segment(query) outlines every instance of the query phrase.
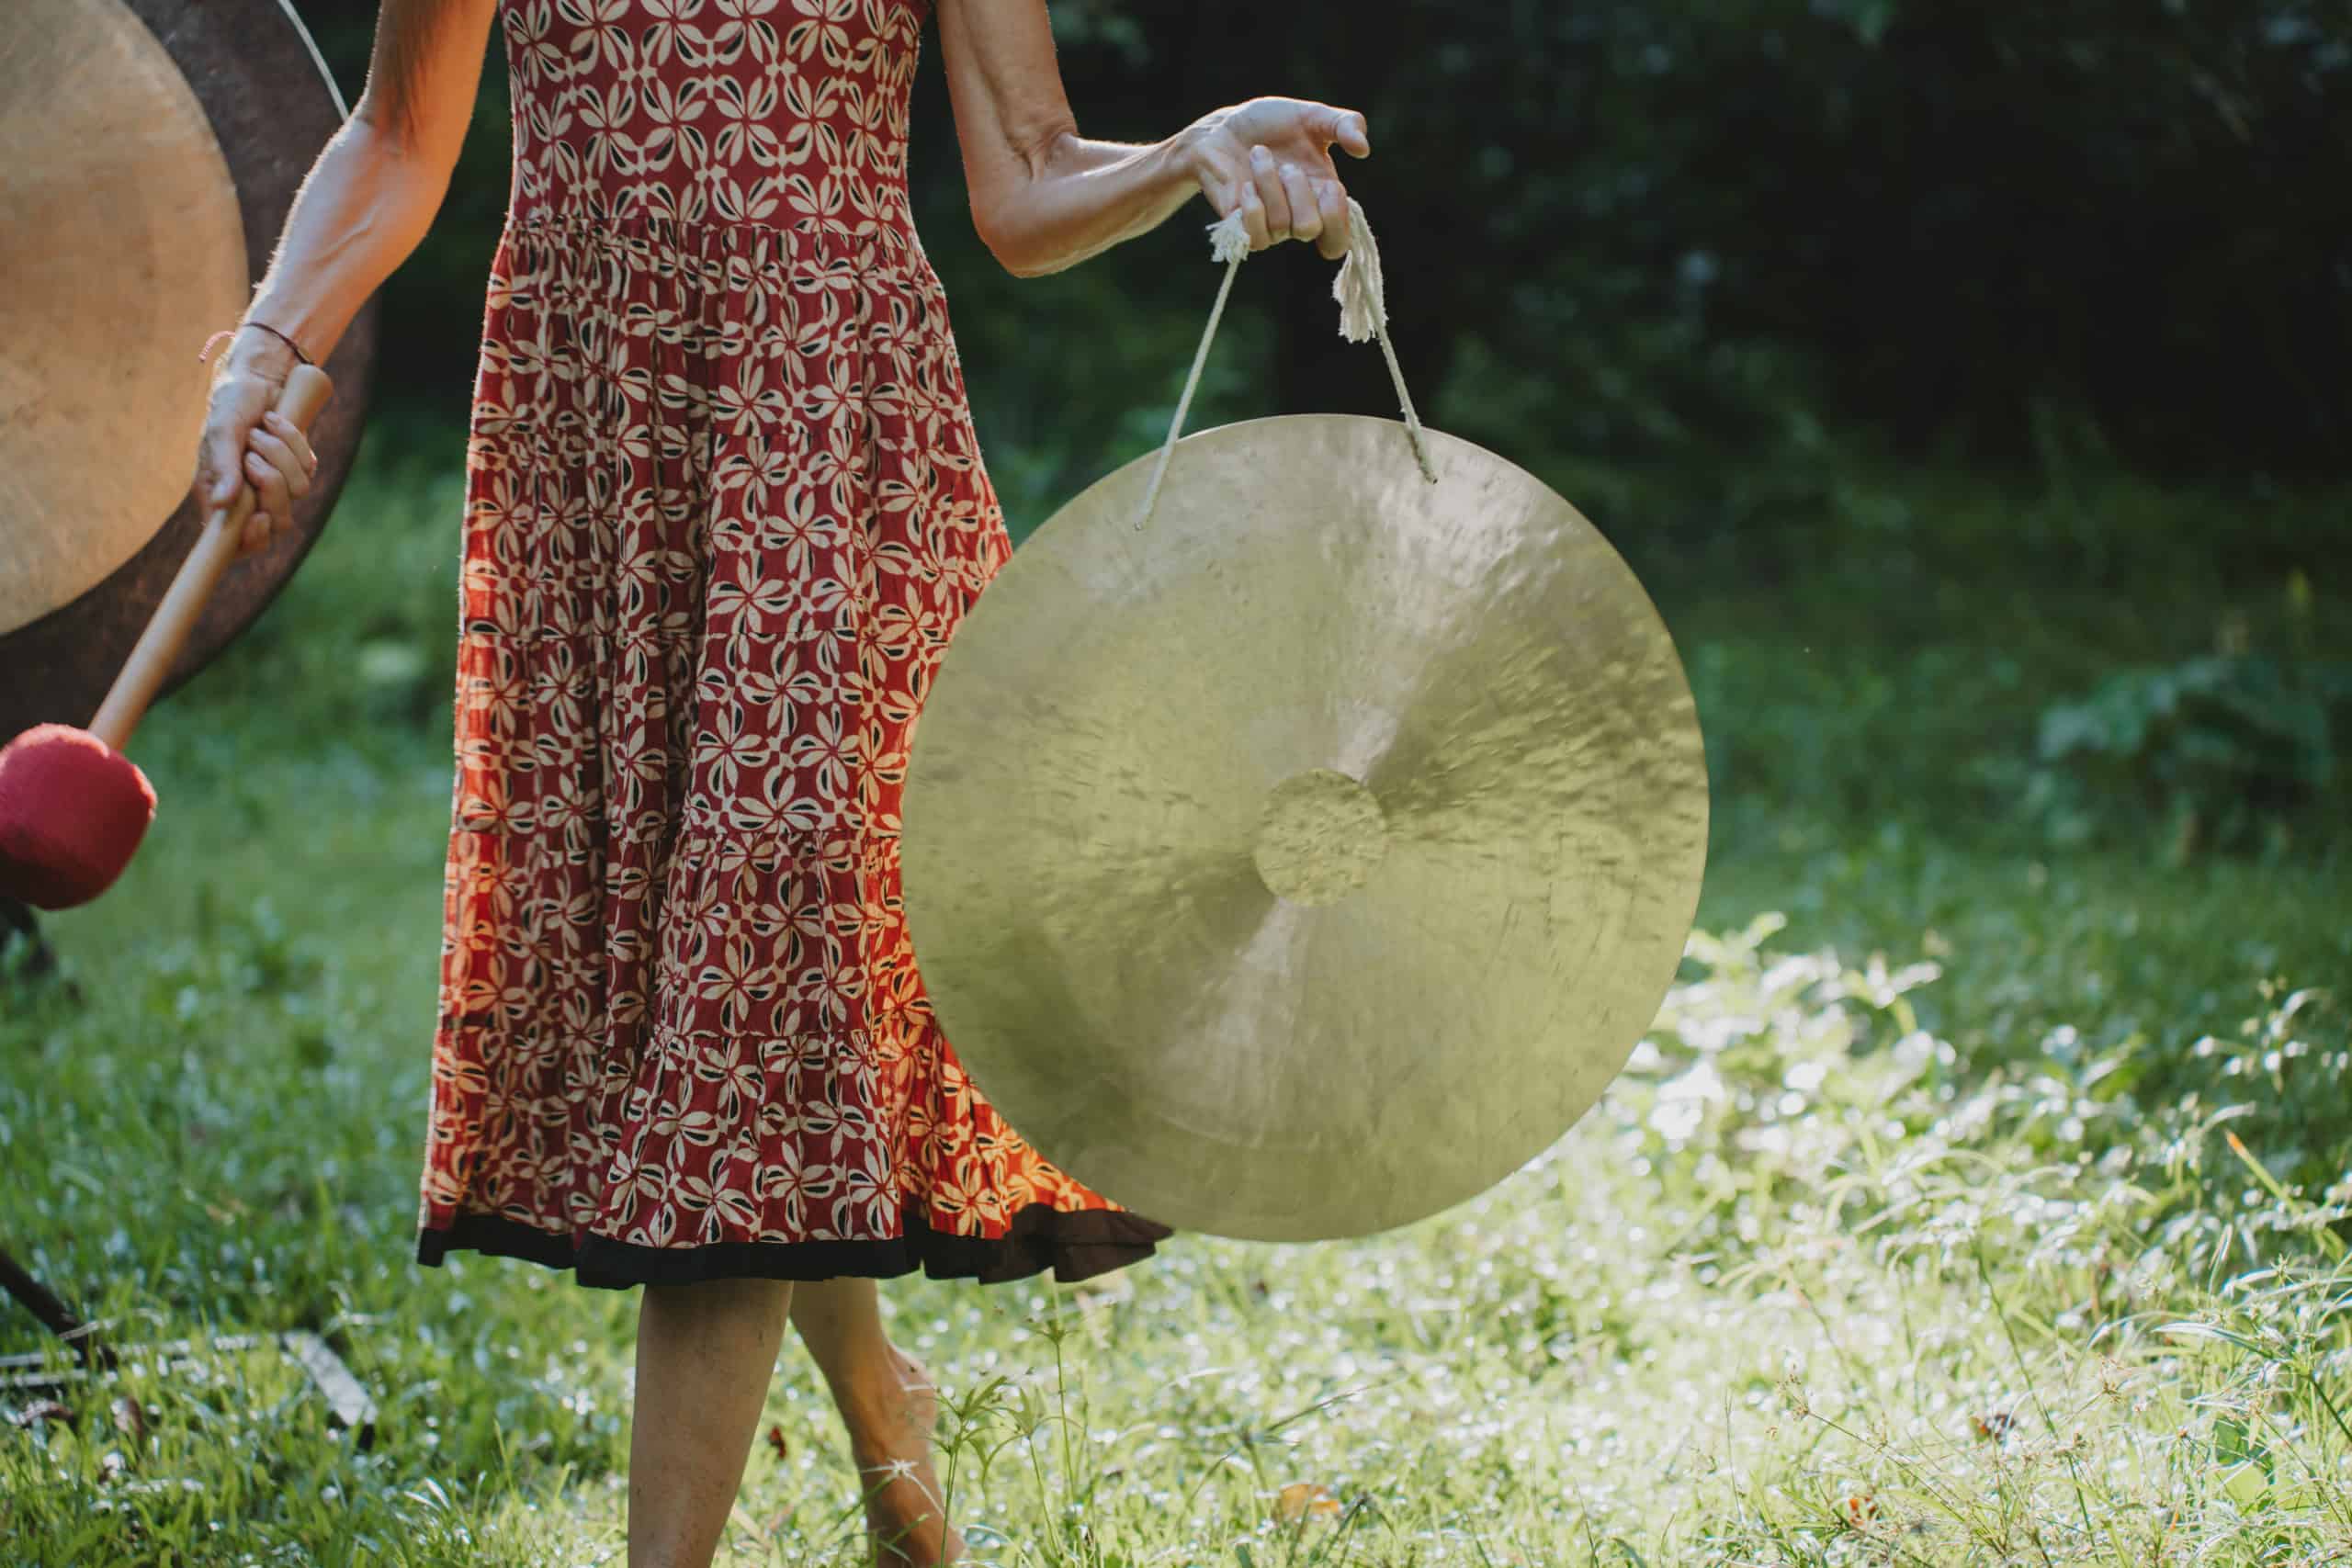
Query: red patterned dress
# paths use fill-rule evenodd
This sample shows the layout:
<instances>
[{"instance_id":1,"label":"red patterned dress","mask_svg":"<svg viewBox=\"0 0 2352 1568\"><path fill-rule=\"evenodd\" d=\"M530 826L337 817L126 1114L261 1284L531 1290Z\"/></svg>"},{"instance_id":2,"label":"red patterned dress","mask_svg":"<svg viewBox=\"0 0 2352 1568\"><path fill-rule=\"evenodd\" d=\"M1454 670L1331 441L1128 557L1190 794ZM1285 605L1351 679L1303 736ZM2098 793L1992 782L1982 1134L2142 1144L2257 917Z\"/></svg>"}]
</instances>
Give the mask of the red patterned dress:
<instances>
[{"instance_id":1,"label":"red patterned dress","mask_svg":"<svg viewBox=\"0 0 2352 1568\"><path fill-rule=\"evenodd\" d=\"M898 817L915 718L958 619L1012 553L980 457L944 295L911 223L906 180L908 103L928 0L504 0L501 17L514 109L511 206L492 265L470 415L454 720L456 764L418 1247L427 1265L459 1248L526 1258L605 1287L728 1276L1084 1277L1138 1259L1171 1233L1061 1173L1003 1122L967 1079L930 1010L902 919Z\"/></svg>"}]
</instances>

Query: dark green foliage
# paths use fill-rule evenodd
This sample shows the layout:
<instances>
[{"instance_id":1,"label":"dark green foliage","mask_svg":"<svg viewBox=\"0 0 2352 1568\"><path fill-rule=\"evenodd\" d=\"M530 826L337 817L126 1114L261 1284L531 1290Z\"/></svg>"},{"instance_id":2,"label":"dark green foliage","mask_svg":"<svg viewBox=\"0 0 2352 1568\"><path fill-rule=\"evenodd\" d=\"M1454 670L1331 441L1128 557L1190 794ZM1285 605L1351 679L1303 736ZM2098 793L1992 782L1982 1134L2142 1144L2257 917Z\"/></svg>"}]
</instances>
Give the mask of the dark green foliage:
<instances>
[{"instance_id":1,"label":"dark green foliage","mask_svg":"<svg viewBox=\"0 0 2352 1568\"><path fill-rule=\"evenodd\" d=\"M2312 586L2305 636L2248 645L2291 694L2346 601L2336 574L2352 391L2352 182L2345 182L2352 7L2273 1L1984 7L1917 0L1395 3L1372 28L1339 6L1270 7L1230 0L1056 0L1061 73L1089 135L1149 141L1218 104L1276 90L1361 107L1373 122L1374 159L1341 164L1381 233L1399 354L1424 417L1532 468L1586 511L1629 560L1676 632L1698 691L1718 810L1718 842L1795 802L1866 836L1895 818L2031 845L2174 829L2173 848L2308 845L2344 813L2343 782L2269 734L2304 698L2198 696L2132 758L2086 736L2045 755L2044 711L2157 700L2117 667L2169 671L2229 646L2220 630L2297 572ZM1060 275L1012 278L973 233L934 26L914 88L911 167L918 226L946 286L985 454L1017 541L1091 481L1159 441L1216 282L1196 201L1156 231ZM503 36L492 33L473 133L432 237L388 285L379 410L445 431L463 416L510 156ZM1295 243L1252 258L1236 287L1189 427L1290 410L1394 411L1377 352L1337 338L1326 263ZM334 677L371 723L446 723L448 590L413 585L352 608L358 638ZM347 95L362 85L376 7L363 4L309 16ZM454 532L402 545L418 560L453 559Z\"/></svg>"},{"instance_id":2,"label":"dark green foliage","mask_svg":"<svg viewBox=\"0 0 2352 1568\"><path fill-rule=\"evenodd\" d=\"M2057 771L2041 780L2038 805L2064 833L2076 837L2090 832L2085 815L2115 808L2167 815L2177 825L2177 841L2238 848L2264 841L2280 844L2294 816L2325 795L2335 780L2337 739L2352 718L2352 663L2286 665L2268 657L2215 655L2167 666L2124 669L2109 675L2081 700L2052 705L2041 717L2037 756Z\"/></svg>"},{"instance_id":3,"label":"dark green foliage","mask_svg":"<svg viewBox=\"0 0 2352 1568\"><path fill-rule=\"evenodd\" d=\"M1781 437L1788 402L1871 424L1908 449L2030 459L2043 408L2074 410L2125 458L2167 468L2341 469L2352 424L2352 389L2334 368L2352 333L2352 189L2332 175L2352 149L2352 13L2340 5L2074 3L2031 7L1887 0L1608 3L1395 1L1364 27L1340 6L1261 6L1249 0L1139 0L1115 6L1062 4L1063 65L1080 122L1100 135L1157 137L1219 101L1272 90L1362 107L1374 125L1374 159L1347 171L1377 225L1396 292L1408 379L1430 400L1460 372L1460 343L1480 342L1542 388L1522 423L1593 455L1710 459ZM1300 251L1264 260L1278 344L1268 397L1274 407L1386 409L1385 388L1330 331L1316 298L1323 269ZM1122 292L1182 313L1199 288L1167 288L1156 242ZM917 122L918 143L950 132L942 118Z\"/></svg>"},{"instance_id":4,"label":"dark green foliage","mask_svg":"<svg viewBox=\"0 0 2352 1568\"><path fill-rule=\"evenodd\" d=\"M2036 7L1928 0L1599 0L1389 1L1371 27L1355 6L1228 0L1059 0L1053 7L1064 75L1081 128L1094 137L1153 141L1221 103L1279 91L1364 109L1376 152L1346 171L1383 236L1408 383L1433 407L1476 340L1542 387L1522 431L1617 459L1708 457L1783 434L1788 402L1871 424L1906 446L2019 460L2034 456L2038 409L2074 410L2127 460L2177 469L2342 472L2352 434L2352 380L2340 374L2352 313L2352 10L2338 0L2075 0ZM916 88L912 173L924 241L956 301L1020 298L1023 338L968 356L986 438L996 409L1043 399L1082 469L1134 445L1122 421L1171 393L1182 367L1160 339L1199 321L1214 281L1198 232L1205 204L1087 268L1087 288L1026 283L1004 293L969 225L934 27ZM387 378L444 406L462 401L509 171L503 39L493 31L473 134L431 240L388 286ZM1392 400L1374 358L1332 333L1326 263L1292 245L1256 260L1241 302L1262 311L1272 358L1233 413L1342 408L1385 413ZM363 84L374 6L302 6L348 96ZM1119 385L1101 400L1074 364Z\"/></svg>"}]
</instances>

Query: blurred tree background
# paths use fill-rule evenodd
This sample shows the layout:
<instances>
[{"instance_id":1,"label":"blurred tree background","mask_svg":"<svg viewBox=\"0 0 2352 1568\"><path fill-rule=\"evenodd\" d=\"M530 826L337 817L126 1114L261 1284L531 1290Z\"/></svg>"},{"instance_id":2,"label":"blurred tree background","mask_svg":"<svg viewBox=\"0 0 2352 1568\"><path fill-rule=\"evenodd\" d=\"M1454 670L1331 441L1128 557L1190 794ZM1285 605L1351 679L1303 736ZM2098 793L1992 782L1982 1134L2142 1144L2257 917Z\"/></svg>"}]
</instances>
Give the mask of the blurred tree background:
<instances>
[{"instance_id":1,"label":"blurred tree background","mask_svg":"<svg viewBox=\"0 0 2352 1568\"><path fill-rule=\"evenodd\" d=\"M2059 846L2112 838L2169 852L2301 852L2333 838L2351 723L2338 540L2352 487L2352 4L2301 0L2062 0L2035 6L1937 0L1512 0L1268 6L1246 0L1054 0L1062 74L1086 135L1155 141L1216 106L1272 91L1363 109L1375 152L1340 165L1379 231L1407 381L1430 421L1544 474L1602 527L1658 600L1690 662L1730 825L1753 806L1792 843L1866 813ZM949 293L986 455L1017 539L1084 486L1159 439L1216 284L1196 202L1153 233L1059 276L1015 280L991 260L970 226L934 23L927 25L912 136L919 227ZM489 261L504 211L509 153L503 39L493 34L473 135L434 234L387 288L380 402L458 453ZM1288 244L1245 267L1189 427L1282 411L1396 412L1376 352L1337 337L1328 263ZM347 96L362 85L375 5L300 6Z\"/></svg>"}]
</instances>

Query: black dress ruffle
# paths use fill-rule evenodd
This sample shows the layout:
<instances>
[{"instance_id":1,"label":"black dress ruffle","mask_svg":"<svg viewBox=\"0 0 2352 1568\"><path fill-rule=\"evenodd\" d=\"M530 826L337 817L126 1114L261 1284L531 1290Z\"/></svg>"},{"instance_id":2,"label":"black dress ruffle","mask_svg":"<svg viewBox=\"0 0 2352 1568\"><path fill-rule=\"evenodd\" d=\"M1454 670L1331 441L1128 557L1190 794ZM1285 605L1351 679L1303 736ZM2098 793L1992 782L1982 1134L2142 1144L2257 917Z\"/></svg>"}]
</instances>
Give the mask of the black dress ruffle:
<instances>
[{"instance_id":1,"label":"black dress ruffle","mask_svg":"<svg viewBox=\"0 0 2352 1568\"><path fill-rule=\"evenodd\" d=\"M983 1284L1008 1282L1048 1271L1063 1284L1085 1280L1149 1257L1174 1230L1128 1210L1059 1210L1034 1202L1014 1214L1007 1235L989 1239L933 1230L911 1203L901 1213L902 1234L895 1238L779 1243L725 1243L692 1247L649 1247L590 1234L574 1239L499 1215L463 1213L450 1229L421 1229L416 1255L420 1264L437 1267L453 1251L523 1258L549 1268L571 1270L582 1286L614 1289L739 1277L810 1281L839 1277L896 1278L921 1271L934 1279L972 1279Z\"/></svg>"}]
</instances>

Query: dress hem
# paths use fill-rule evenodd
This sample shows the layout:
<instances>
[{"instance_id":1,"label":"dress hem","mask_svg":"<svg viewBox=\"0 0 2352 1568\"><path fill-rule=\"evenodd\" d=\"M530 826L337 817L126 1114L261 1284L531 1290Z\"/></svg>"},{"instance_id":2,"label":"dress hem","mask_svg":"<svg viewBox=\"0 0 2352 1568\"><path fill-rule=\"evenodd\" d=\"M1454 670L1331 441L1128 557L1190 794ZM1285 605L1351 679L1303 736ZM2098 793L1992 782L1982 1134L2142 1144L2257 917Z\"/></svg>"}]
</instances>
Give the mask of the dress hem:
<instances>
[{"instance_id":1,"label":"dress hem","mask_svg":"<svg viewBox=\"0 0 2352 1568\"><path fill-rule=\"evenodd\" d=\"M552 1269L571 1270L582 1286L608 1289L734 1278L815 1280L838 1277L896 1278L921 1271L934 1279L973 1279L983 1284L1007 1282L1051 1270L1059 1283L1076 1282L1150 1257L1173 1229L1125 1209L1057 1210L1037 1201L1019 1211L1002 1237L968 1236L933 1229L912 1204L902 1212L902 1235L889 1238L711 1244L688 1247L650 1247L591 1234L577 1236L549 1232L501 1214L460 1213L449 1226L420 1228L416 1258L421 1265L438 1268L450 1252L464 1251L519 1258Z\"/></svg>"}]
</instances>

